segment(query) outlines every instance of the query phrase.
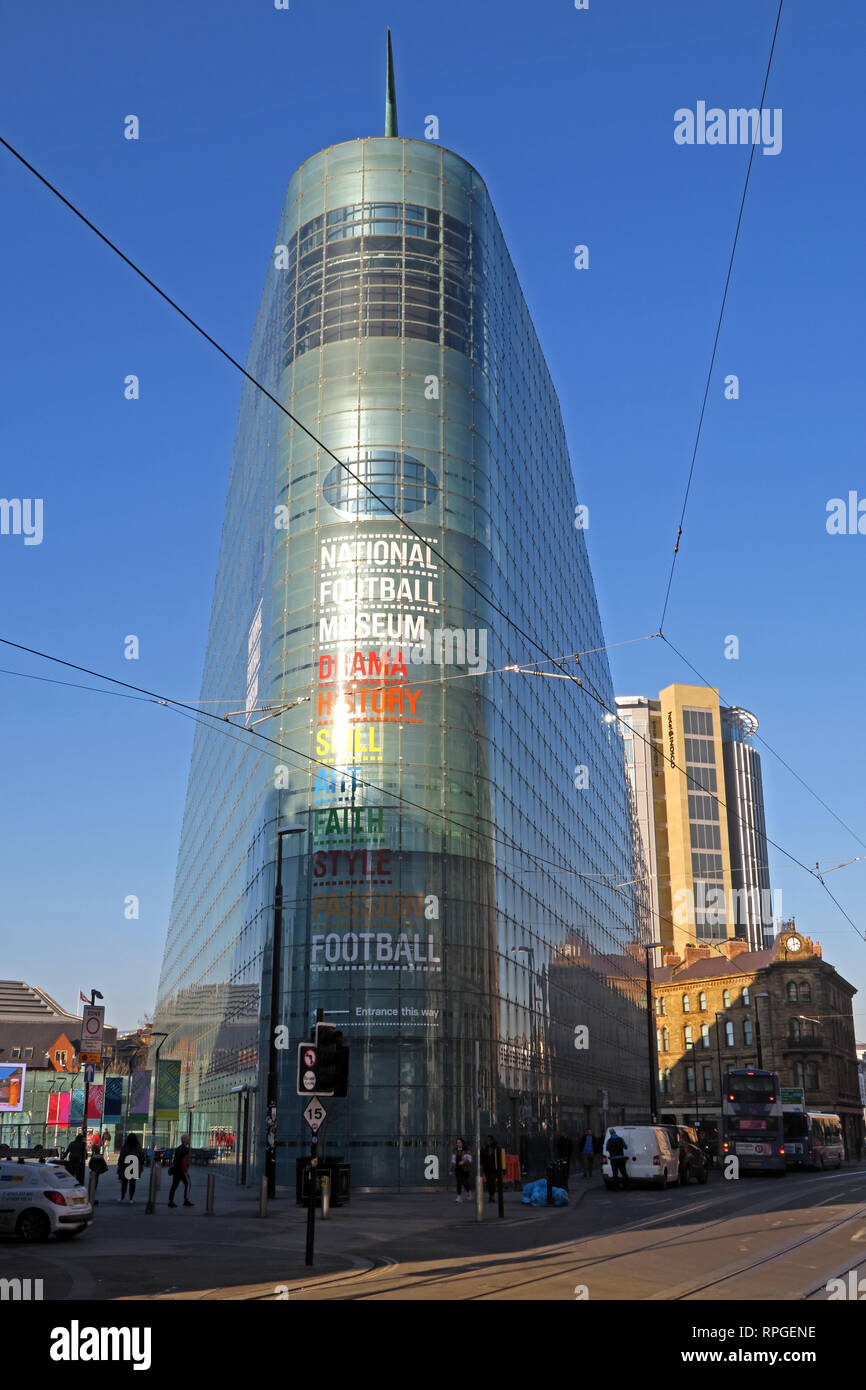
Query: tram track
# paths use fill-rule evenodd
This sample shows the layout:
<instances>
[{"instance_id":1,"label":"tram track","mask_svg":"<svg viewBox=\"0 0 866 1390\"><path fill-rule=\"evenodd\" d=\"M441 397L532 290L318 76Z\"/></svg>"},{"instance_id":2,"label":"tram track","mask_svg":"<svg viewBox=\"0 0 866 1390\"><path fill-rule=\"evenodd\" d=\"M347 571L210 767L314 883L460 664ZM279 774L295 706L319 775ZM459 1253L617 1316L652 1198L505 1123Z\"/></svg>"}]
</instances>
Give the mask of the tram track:
<instances>
[{"instance_id":1,"label":"tram track","mask_svg":"<svg viewBox=\"0 0 866 1390\"><path fill-rule=\"evenodd\" d=\"M460 1301L492 1301L521 1289L527 1289L549 1281L553 1277L579 1277L610 1266L620 1261L652 1254L684 1245L684 1233L680 1232L617 1252L582 1257L553 1271L548 1269L532 1277L498 1283L496 1288L468 1295ZM823 1223L820 1229L785 1243L782 1247L740 1262L712 1278L648 1297L665 1301L683 1301L789 1256L795 1251L813 1244L849 1223L864 1219L866 1205L860 1205L857 1210L837 1219ZM411 1291L416 1296L454 1282L461 1277L451 1269L443 1272L349 1295L361 1299ZM729 1209L718 1216L688 1229L686 1244L704 1242L733 1218ZM763 1208L764 1194L760 1194L757 1201L738 1211L737 1216L768 1216L790 1204L790 1188ZM677 1213L667 1210L647 1222L642 1220L600 1234L600 1238L615 1237L633 1230L645 1231L648 1225L676 1219ZM824 1201L844 1201L845 1192L835 1194ZM804 1195L808 1189L805 1183L798 1185L798 1196ZM386 1275L385 1268L369 1272L368 1277L373 1274ZM476 1273L488 1257L479 1256ZM728 1194L720 1194L721 1199L729 1208ZM490 1256L491 1263L509 1256ZM851 1174L851 1178L862 1180L862 1174ZM692 1207L683 1214L695 1213Z\"/></svg>"}]
</instances>

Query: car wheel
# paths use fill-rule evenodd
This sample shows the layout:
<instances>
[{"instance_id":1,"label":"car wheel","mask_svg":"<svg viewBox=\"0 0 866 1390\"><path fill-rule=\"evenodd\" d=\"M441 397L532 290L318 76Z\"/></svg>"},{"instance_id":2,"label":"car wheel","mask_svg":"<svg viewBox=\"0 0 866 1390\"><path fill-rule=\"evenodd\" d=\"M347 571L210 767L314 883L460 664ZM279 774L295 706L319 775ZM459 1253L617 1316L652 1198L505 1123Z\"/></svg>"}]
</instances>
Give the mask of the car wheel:
<instances>
[{"instance_id":1,"label":"car wheel","mask_svg":"<svg viewBox=\"0 0 866 1390\"><path fill-rule=\"evenodd\" d=\"M16 1225L16 1233L27 1243L33 1243L47 1240L51 1232L50 1220L46 1214L37 1210L27 1210L20 1216Z\"/></svg>"},{"instance_id":2,"label":"car wheel","mask_svg":"<svg viewBox=\"0 0 866 1390\"><path fill-rule=\"evenodd\" d=\"M678 1177L679 1185L687 1187L690 1175L689 1170L689 1165L685 1163L680 1165Z\"/></svg>"}]
</instances>

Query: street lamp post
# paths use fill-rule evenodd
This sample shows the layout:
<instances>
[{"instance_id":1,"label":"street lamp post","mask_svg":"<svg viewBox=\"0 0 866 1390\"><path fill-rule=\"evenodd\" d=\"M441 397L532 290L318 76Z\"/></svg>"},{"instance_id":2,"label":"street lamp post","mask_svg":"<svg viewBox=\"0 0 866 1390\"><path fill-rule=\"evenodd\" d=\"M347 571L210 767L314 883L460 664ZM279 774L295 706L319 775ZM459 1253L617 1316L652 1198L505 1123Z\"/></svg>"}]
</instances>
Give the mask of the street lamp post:
<instances>
[{"instance_id":1,"label":"street lamp post","mask_svg":"<svg viewBox=\"0 0 866 1390\"><path fill-rule=\"evenodd\" d=\"M719 1114L719 1123L721 1128L723 1110L723 1090L724 1092L720 1039L721 1033L719 1020L726 1018L725 1012L715 1011L717 1054L719 1077L719 1099L720 1103Z\"/></svg>"},{"instance_id":2,"label":"street lamp post","mask_svg":"<svg viewBox=\"0 0 866 1390\"><path fill-rule=\"evenodd\" d=\"M90 1083L88 1079L89 1072L85 1066L85 1078L83 1112L83 1130L85 1138L85 1146L87 1142L87 1127L89 1103L89 1097ZM103 999L103 995L97 990L91 989L91 997L90 1004L93 1008L96 998Z\"/></svg>"},{"instance_id":3,"label":"street lamp post","mask_svg":"<svg viewBox=\"0 0 866 1390\"><path fill-rule=\"evenodd\" d=\"M533 1098L532 1083L533 1069L536 1052L536 1026L535 1017L536 995L534 959L534 948L523 946L510 947L511 954L527 954L530 973L530 992L529 999L530 1021L530 1081L528 1092L531 1103ZM529 1104L533 1122L531 1138L535 1138L537 1131L538 1103L540 1087L540 1068L539 1070L539 1087L535 1094L535 1106ZM527 1136L527 1163L531 1162L529 1146L529 1136ZM476 1155L477 1162L480 1156ZM518 1141L518 1154L520 1149Z\"/></svg>"},{"instance_id":4,"label":"street lamp post","mask_svg":"<svg viewBox=\"0 0 866 1390\"><path fill-rule=\"evenodd\" d=\"M281 983L283 886L282 877L283 837L287 835L305 833L306 826L296 825L277 830L277 857L274 902L270 1011L269 1018L268 1067L266 1101L267 1109L265 1163L265 1170L268 1198L274 1198L276 1191L276 1156L278 1089L278 1062L276 1040L277 1019L280 1006Z\"/></svg>"},{"instance_id":5,"label":"street lamp post","mask_svg":"<svg viewBox=\"0 0 866 1390\"><path fill-rule=\"evenodd\" d=\"M695 1099L696 1125L700 1130L700 1105L699 1101L700 1085L696 1047L694 1040L689 1046L692 1054L692 1064L695 1082Z\"/></svg>"},{"instance_id":6,"label":"street lamp post","mask_svg":"<svg viewBox=\"0 0 866 1390\"><path fill-rule=\"evenodd\" d=\"M160 1050L169 1034L159 1031L151 1031L150 1040L159 1036L161 1040L157 1047L155 1064L153 1094L153 1120L151 1128L152 1158L151 1175L148 1200L145 1207L145 1214L153 1214L155 1207L154 1199L155 1189L155 1181L154 1172L156 1164L156 1145L155 1141L156 1135L157 1103ZM145 1142L143 1146L146 1158L146 1151L147 1127L145 1126Z\"/></svg>"},{"instance_id":7,"label":"street lamp post","mask_svg":"<svg viewBox=\"0 0 866 1390\"><path fill-rule=\"evenodd\" d=\"M650 960L650 950L660 949L663 943L655 942L645 943L646 986L646 1003L648 1046L650 1114L652 1124L657 1121L657 1089L656 1084L657 1062L655 1047L655 1029L651 983Z\"/></svg>"},{"instance_id":8,"label":"street lamp post","mask_svg":"<svg viewBox=\"0 0 866 1390\"><path fill-rule=\"evenodd\" d=\"M763 1057L759 1011L757 1000L762 998L769 1000L771 996L766 992L754 994L755 1004L755 1015L756 1029L755 1034L757 1054L757 1064L759 1070L763 1070Z\"/></svg>"}]
</instances>

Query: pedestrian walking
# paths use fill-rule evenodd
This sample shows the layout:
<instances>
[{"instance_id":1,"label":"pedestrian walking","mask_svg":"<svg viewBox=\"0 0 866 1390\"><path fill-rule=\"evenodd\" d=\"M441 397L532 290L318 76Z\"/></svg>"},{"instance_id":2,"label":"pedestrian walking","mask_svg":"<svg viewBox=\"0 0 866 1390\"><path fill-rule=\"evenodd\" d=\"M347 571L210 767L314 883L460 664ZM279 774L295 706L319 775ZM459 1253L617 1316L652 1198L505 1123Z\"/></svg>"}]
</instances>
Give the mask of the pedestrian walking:
<instances>
[{"instance_id":1,"label":"pedestrian walking","mask_svg":"<svg viewBox=\"0 0 866 1390\"><path fill-rule=\"evenodd\" d=\"M581 1155L584 1169L583 1177L587 1179L591 1179L593 1174L594 1158L596 1147L596 1141L591 1130L587 1128L581 1148Z\"/></svg>"},{"instance_id":2,"label":"pedestrian walking","mask_svg":"<svg viewBox=\"0 0 866 1390\"><path fill-rule=\"evenodd\" d=\"M86 1140L84 1134L78 1133L67 1147L62 1156L67 1170L76 1180L83 1187L85 1180L85 1168L87 1156Z\"/></svg>"},{"instance_id":3,"label":"pedestrian walking","mask_svg":"<svg viewBox=\"0 0 866 1390\"><path fill-rule=\"evenodd\" d=\"M118 1200L122 1202L125 1199L128 1187L130 1203L134 1201L136 1182L140 1178L143 1157L140 1143L137 1134L129 1134L125 1139L121 1148L117 1164L117 1174L121 1184L121 1196Z\"/></svg>"},{"instance_id":4,"label":"pedestrian walking","mask_svg":"<svg viewBox=\"0 0 866 1390\"><path fill-rule=\"evenodd\" d=\"M183 1134L179 1145L174 1150L170 1171L172 1182L169 1194L168 1206L172 1208L176 1206L174 1199L178 1186L182 1184L184 1189L184 1206L190 1206L194 1205L189 1199L189 1178L188 1174L190 1155L190 1134Z\"/></svg>"},{"instance_id":5,"label":"pedestrian walking","mask_svg":"<svg viewBox=\"0 0 866 1390\"><path fill-rule=\"evenodd\" d=\"M107 1128L102 1137L102 1152L103 1158L111 1150L111 1133Z\"/></svg>"},{"instance_id":6,"label":"pedestrian walking","mask_svg":"<svg viewBox=\"0 0 866 1390\"><path fill-rule=\"evenodd\" d=\"M457 1195L457 1203L463 1202L463 1192L465 1191L468 1197L471 1192L471 1178L472 1156L470 1148L466 1145L463 1139L457 1138L451 1160L451 1173L456 1177Z\"/></svg>"},{"instance_id":7,"label":"pedestrian walking","mask_svg":"<svg viewBox=\"0 0 866 1390\"><path fill-rule=\"evenodd\" d=\"M497 1182L499 1166L499 1151L494 1136L488 1135L481 1151L481 1166L490 1202L497 1201Z\"/></svg>"},{"instance_id":8,"label":"pedestrian walking","mask_svg":"<svg viewBox=\"0 0 866 1390\"><path fill-rule=\"evenodd\" d=\"M627 1145L612 1127L606 1146L606 1151L610 1158L612 1171L612 1182L615 1189L621 1181L623 1189L627 1189L629 1182L626 1167L626 1157Z\"/></svg>"},{"instance_id":9,"label":"pedestrian walking","mask_svg":"<svg viewBox=\"0 0 866 1390\"><path fill-rule=\"evenodd\" d=\"M93 1187L93 1205L99 1205L96 1197L96 1193L100 1176L107 1171L108 1165L102 1155L101 1147L97 1146L93 1149L88 1167L90 1171L94 1176Z\"/></svg>"}]
</instances>

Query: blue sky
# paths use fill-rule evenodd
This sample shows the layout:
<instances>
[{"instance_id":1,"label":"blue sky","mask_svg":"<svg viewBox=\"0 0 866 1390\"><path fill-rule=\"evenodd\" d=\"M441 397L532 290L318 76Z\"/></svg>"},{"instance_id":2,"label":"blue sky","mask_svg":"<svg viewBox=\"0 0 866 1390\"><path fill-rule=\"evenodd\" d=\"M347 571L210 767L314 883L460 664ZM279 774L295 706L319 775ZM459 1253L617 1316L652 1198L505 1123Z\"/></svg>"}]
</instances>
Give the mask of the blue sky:
<instances>
[{"instance_id":1,"label":"blue sky","mask_svg":"<svg viewBox=\"0 0 866 1390\"><path fill-rule=\"evenodd\" d=\"M54 1L6 13L0 89L0 132L235 355L244 359L285 187L294 168L319 147L382 130L384 26L393 25L401 135L423 137L425 116L439 116L441 142L475 163L488 184L560 396L581 500L590 507L589 548L609 643L657 631L749 148L677 146L672 138L676 108L758 104L776 11L775 0L736 0L723 6L595 0L581 13L568 0L411 6L296 0L283 12L264 0L89 5L87 18ZM826 501L866 487L863 464L862 64L866 11L852 0L825 6L786 0L766 103L783 109L783 151L774 157L757 150L665 632L728 701L756 711L766 739L865 841L859 727L864 673L861 609L866 536L826 534ZM43 544L0 535L4 636L181 699L196 701L240 388L236 374L5 151L0 150L6 350L2 378L2 496L44 498ZM193 724L161 708L1 674L4 785L0 811L4 975L42 985L70 1007L80 988L102 990L113 1022L132 1027L153 1003L170 904ZM762 748L769 835L805 863L836 864L866 850ZM866 989L866 948L814 879L772 850L772 879L785 908L849 980ZM651 694L690 673L658 639L610 652L618 692ZM863 931L866 860L832 874L827 883ZM60 679L79 678L3 647L0 667ZM140 661L123 660L123 638L140 637ZM141 400L124 400L126 374L140 376ZM141 139L122 138L126 115L139 115ZM739 375L740 400L723 399L726 374ZM574 245L589 246L589 270L573 269ZM855 1003L859 1036L866 1038L866 994ZM140 897L140 920L124 920L123 901ZM727 635L739 637L739 659L724 659Z\"/></svg>"}]
</instances>

